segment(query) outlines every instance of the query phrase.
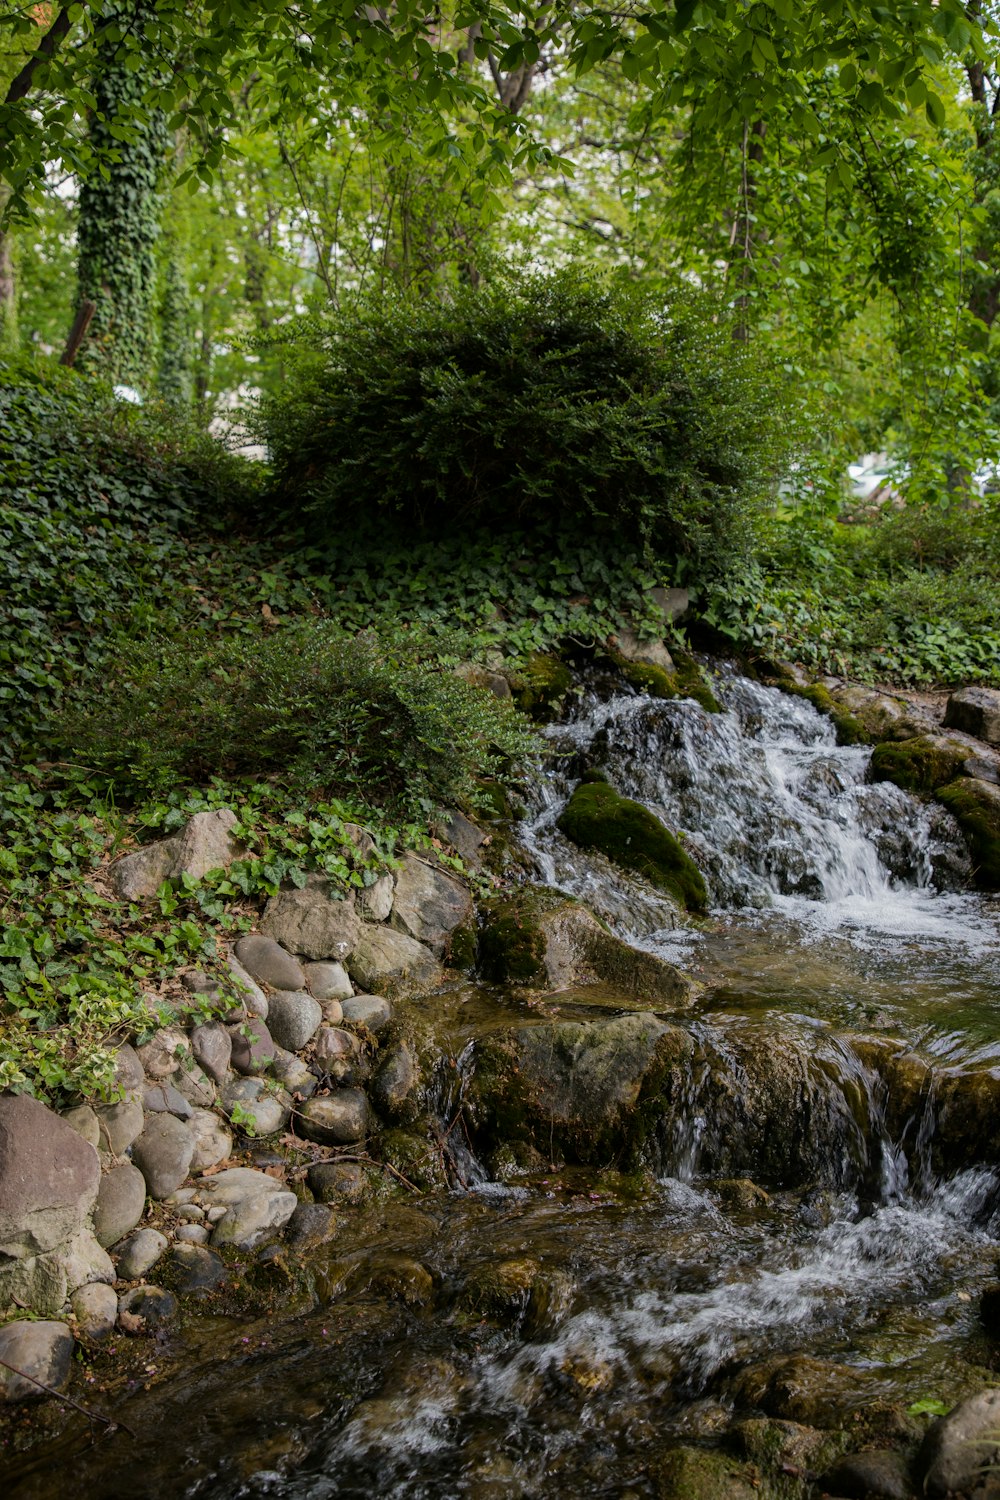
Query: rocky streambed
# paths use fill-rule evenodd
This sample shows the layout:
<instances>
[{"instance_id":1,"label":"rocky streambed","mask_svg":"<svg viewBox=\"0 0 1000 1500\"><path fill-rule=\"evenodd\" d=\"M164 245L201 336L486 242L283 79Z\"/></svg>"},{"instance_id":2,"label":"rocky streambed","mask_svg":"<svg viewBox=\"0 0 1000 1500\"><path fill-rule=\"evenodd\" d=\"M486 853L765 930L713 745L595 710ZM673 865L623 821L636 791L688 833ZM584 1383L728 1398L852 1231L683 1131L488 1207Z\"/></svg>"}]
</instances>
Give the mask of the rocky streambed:
<instances>
[{"instance_id":1,"label":"rocky streambed","mask_svg":"<svg viewBox=\"0 0 1000 1500\"><path fill-rule=\"evenodd\" d=\"M167 1026L119 1054L120 1101L56 1115L31 1099L0 1098L0 1361L8 1410L0 1468L15 1494L54 1495L69 1465L87 1495L591 1495L686 1497L993 1495L1000 1323L1000 930L982 852L988 832L964 833L937 792L964 778L990 789L998 763L988 720L952 732L948 781L912 790L884 778L886 757L855 744L803 698L723 673L711 684L721 706L596 686L551 733L557 754L520 831L522 878L474 909L468 883L417 855L356 900L337 900L321 881L278 895L235 949L218 1020ZM225 814L121 865L116 877L133 900L174 872L231 857ZM608 786L595 803L627 800L629 829L658 825L641 861L563 813L580 786ZM838 712L890 727L895 746L945 735L908 704L858 694ZM108 1415L108 1424L33 1398L45 1386ZM471 824L455 825L472 864L482 837ZM678 847L705 883L677 883Z\"/></svg>"}]
</instances>

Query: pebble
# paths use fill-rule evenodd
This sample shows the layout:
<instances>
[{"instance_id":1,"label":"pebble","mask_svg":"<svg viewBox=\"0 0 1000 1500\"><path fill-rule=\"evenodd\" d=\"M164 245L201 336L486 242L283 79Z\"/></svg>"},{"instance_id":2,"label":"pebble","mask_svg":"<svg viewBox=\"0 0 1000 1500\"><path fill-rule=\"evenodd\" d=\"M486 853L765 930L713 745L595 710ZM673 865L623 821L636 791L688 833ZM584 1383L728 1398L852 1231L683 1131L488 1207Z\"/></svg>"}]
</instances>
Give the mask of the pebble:
<instances>
[{"instance_id":1,"label":"pebble","mask_svg":"<svg viewBox=\"0 0 1000 1500\"><path fill-rule=\"evenodd\" d=\"M117 1268L119 1279L127 1281L137 1280L148 1272L167 1248L168 1242L163 1234L151 1228L145 1228L138 1231L127 1240L118 1259Z\"/></svg>"},{"instance_id":2,"label":"pebble","mask_svg":"<svg viewBox=\"0 0 1000 1500\"><path fill-rule=\"evenodd\" d=\"M210 1231L205 1225L196 1223L184 1223L179 1226L175 1232L175 1239L180 1242L202 1245L207 1244L210 1236Z\"/></svg>"}]
</instances>

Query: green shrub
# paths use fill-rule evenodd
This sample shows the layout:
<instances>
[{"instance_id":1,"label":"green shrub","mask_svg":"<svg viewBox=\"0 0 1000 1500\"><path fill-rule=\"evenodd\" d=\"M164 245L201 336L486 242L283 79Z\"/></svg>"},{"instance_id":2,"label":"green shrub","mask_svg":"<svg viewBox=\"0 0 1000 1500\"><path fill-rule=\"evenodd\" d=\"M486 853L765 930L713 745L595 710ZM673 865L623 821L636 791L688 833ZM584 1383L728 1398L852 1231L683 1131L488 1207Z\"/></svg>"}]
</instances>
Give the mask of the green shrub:
<instances>
[{"instance_id":1,"label":"green shrub","mask_svg":"<svg viewBox=\"0 0 1000 1500\"><path fill-rule=\"evenodd\" d=\"M214 776L272 778L305 793L348 794L409 813L426 812L437 804L476 800L478 778L495 776L534 748L533 734L514 709L486 690L471 686L435 661L422 661L418 643L406 634L346 636L332 624L301 621L284 626L261 638L204 639L201 643L156 642L130 648L107 665L101 690L88 710L68 713L60 720L57 748L107 774L125 795L185 783L204 784Z\"/></svg>"},{"instance_id":2,"label":"green shrub","mask_svg":"<svg viewBox=\"0 0 1000 1500\"><path fill-rule=\"evenodd\" d=\"M720 570L745 553L758 504L781 465L789 430L780 394L744 348L688 292L666 310L631 287L599 285L563 274L494 284L484 291L464 292L449 306L380 298L324 327L314 324L299 349L297 375L259 411L259 429L274 458L279 511L308 519L317 538L345 529L369 537L373 550L386 543L387 530L417 535L554 528L575 541L581 531L615 538L652 556L685 559L694 572Z\"/></svg>"},{"instance_id":3,"label":"green shrub","mask_svg":"<svg viewBox=\"0 0 1000 1500\"><path fill-rule=\"evenodd\" d=\"M0 669L0 760L35 735L36 727L81 673L100 666L112 630L143 630L161 604L179 618L190 606L191 567L182 535L218 524L245 487L245 470L206 437L189 434L179 423L113 401L110 393L64 371L24 365L0 365Z\"/></svg>"}]
</instances>

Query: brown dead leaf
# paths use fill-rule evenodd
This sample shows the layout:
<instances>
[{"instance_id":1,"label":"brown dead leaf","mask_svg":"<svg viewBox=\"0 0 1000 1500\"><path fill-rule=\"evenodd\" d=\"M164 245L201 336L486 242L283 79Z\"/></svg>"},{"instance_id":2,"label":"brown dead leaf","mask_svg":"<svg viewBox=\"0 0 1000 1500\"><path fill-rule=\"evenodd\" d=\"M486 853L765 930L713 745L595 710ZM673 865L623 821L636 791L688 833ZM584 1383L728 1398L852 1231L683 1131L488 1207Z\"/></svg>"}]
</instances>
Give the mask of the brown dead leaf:
<instances>
[{"instance_id":1,"label":"brown dead leaf","mask_svg":"<svg viewBox=\"0 0 1000 1500\"><path fill-rule=\"evenodd\" d=\"M145 1319L141 1316L123 1310L119 1315L118 1321L122 1331L128 1334L139 1334L145 1329Z\"/></svg>"}]
</instances>

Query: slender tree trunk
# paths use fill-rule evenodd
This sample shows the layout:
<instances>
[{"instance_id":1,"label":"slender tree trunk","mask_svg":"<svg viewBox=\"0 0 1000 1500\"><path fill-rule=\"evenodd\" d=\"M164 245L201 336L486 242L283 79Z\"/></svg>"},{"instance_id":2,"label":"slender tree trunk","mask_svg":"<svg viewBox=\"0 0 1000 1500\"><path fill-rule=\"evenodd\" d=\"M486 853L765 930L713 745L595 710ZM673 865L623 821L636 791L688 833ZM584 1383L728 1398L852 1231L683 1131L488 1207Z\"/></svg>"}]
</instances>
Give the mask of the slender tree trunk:
<instances>
[{"instance_id":1,"label":"slender tree trunk","mask_svg":"<svg viewBox=\"0 0 1000 1500\"><path fill-rule=\"evenodd\" d=\"M144 387L153 368L157 287L157 241L159 236L161 203L158 186L168 144L165 119L157 112L144 123L127 121L135 136L127 142L111 134L129 107L139 103L150 80L148 73L131 71L124 66L126 54L120 43L108 41L101 48L101 66L92 86L98 104L89 123L89 138L95 165L82 186L80 198L78 279L80 300L92 300L97 308L81 356L81 364L112 379ZM125 0L104 15L119 27L134 27L155 8L155 0Z\"/></svg>"},{"instance_id":2,"label":"slender tree trunk","mask_svg":"<svg viewBox=\"0 0 1000 1500\"><path fill-rule=\"evenodd\" d=\"M12 230L0 228L0 358L11 355L16 351L19 342L18 323L17 283ZM9 197L9 191L0 183L0 222Z\"/></svg>"}]
</instances>

